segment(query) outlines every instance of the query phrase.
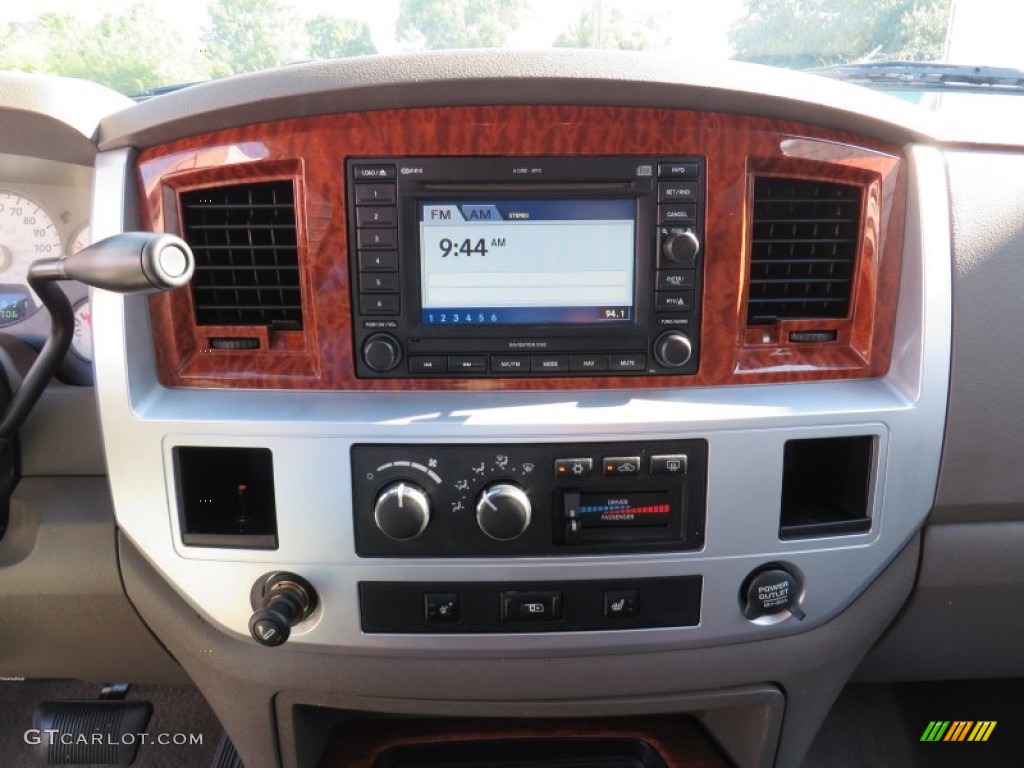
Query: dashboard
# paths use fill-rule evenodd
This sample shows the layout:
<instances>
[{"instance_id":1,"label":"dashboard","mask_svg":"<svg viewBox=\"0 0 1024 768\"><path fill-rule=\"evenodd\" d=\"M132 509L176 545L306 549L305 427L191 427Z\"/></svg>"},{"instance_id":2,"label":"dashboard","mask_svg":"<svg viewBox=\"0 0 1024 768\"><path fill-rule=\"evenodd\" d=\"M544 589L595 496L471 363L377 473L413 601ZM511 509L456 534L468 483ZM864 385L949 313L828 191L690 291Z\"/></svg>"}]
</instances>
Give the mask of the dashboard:
<instances>
[{"instance_id":1,"label":"dashboard","mask_svg":"<svg viewBox=\"0 0 1024 768\"><path fill-rule=\"evenodd\" d=\"M207 84L131 106L111 98L88 127L63 125L83 156L54 158L26 138L0 145L0 246L9 262L0 300L18 308L2 330L37 347L45 336L46 312L34 312L21 274L34 249L65 249L129 230L175 233L191 245L197 266L190 287L143 297L69 286L84 334L23 432L23 467L0 557L12 605L35 593L30 578L67 554L43 540L77 515L90 534L73 559L98 574L92 588L107 612L82 624L82 646L61 670L78 676L189 679L203 692L248 766L315 766L341 724L378 715L404 716L411 739L426 717L499 721L689 714L736 766L799 765L829 706L855 672L867 679L939 678L950 661L1007 675L1020 665L1010 650L965 629L921 650L919 629L970 618L1022 587L1001 575L1013 557L986 544L1020 537L1017 417L997 416L1019 389L1014 368L991 358L1021 344L985 303L1020 317L1011 297L1020 232L990 229L1020 207L1019 148L983 146L949 135L894 99L808 76L739 65L685 69L642 56L489 53L377 57L308 65ZM950 609L942 583L943 564L968 551L964 572L997 553L993 572L960 585L973 598ZM121 628L124 657L91 653L101 625ZM17 661L49 675L54 666L24 650ZM82 445L52 452L70 422ZM41 635L57 617L43 611L28 622ZM54 122L54 107L37 106L35 121Z\"/></svg>"}]
</instances>

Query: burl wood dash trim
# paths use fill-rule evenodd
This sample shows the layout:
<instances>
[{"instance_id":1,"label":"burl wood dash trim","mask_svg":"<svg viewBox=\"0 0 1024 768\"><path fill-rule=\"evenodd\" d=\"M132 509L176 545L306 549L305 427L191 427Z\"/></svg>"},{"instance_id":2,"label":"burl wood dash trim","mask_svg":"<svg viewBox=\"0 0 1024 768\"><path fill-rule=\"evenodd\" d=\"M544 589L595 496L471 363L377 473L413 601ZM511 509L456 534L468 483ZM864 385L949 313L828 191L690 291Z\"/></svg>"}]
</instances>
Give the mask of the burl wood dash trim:
<instances>
[{"instance_id":1,"label":"burl wood dash trim","mask_svg":"<svg viewBox=\"0 0 1024 768\"><path fill-rule=\"evenodd\" d=\"M660 756L668 768L726 768L729 764L690 718L679 716L651 716L618 718L526 720L397 720L355 721L339 726L321 757L317 768L374 768L381 753L399 746L506 740L568 739L636 739L645 743Z\"/></svg>"},{"instance_id":2,"label":"burl wood dash trim","mask_svg":"<svg viewBox=\"0 0 1024 768\"><path fill-rule=\"evenodd\" d=\"M905 173L898 149L861 137L804 124L722 114L658 109L544 106L494 106L381 111L280 121L202 135L143 150L137 162L143 228L180 234L178 199L182 191L227 183L290 179L295 185L305 330L298 332L196 327L189 289L150 297L150 309L160 381L166 386L344 390L530 390L709 386L879 377L889 369L898 290L905 214ZM700 372L691 376L364 380L354 376L344 166L347 157L457 155L552 155L705 155L707 159L707 214L705 227L703 316ZM862 228L850 316L828 321L789 321L749 328L746 324L746 281L749 270L753 179L760 175L849 183L862 188ZM209 337L258 336L261 346L250 351L210 350ZM788 337L793 330L835 330L836 342L792 345Z\"/></svg>"}]
</instances>

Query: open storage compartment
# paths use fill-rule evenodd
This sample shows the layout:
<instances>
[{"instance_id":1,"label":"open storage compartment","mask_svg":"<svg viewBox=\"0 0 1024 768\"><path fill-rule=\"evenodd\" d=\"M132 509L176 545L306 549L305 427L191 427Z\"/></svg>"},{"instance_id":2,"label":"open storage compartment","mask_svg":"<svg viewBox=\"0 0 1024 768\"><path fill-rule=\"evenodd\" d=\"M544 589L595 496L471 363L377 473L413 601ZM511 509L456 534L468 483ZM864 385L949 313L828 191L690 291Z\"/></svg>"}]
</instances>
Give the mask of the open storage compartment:
<instances>
[{"instance_id":1,"label":"open storage compartment","mask_svg":"<svg viewBox=\"0 0 1024 768\"><path fill-rule=\"evenodd\" d=\"M871 530L869 498L876 439L871 435L790 440L786 442L784 452L784 468L779 535L781 539L788 539L861 533Z\"/></svg>"}]
</instances>

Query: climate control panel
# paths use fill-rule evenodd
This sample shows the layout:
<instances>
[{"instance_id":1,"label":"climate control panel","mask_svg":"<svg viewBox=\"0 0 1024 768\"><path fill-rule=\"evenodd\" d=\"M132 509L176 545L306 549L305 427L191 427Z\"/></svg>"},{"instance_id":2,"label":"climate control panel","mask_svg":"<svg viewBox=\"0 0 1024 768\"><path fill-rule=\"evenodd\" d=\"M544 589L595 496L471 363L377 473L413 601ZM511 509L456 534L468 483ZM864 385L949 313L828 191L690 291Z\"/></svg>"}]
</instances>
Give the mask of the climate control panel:
<instances>
[{"instance_id":1,"label":"climate control panel","mask_svg":"<svg viewBox=\"0 0 1024 768\"><path fill-rule=\"evenodd\" d=\"M436 557L538 555L701 549L704 535L707 446L702 439L639 442L489 445L418 445L364 444L352 446L356 554L365 557Z\"/></svg>"}]
</instances>

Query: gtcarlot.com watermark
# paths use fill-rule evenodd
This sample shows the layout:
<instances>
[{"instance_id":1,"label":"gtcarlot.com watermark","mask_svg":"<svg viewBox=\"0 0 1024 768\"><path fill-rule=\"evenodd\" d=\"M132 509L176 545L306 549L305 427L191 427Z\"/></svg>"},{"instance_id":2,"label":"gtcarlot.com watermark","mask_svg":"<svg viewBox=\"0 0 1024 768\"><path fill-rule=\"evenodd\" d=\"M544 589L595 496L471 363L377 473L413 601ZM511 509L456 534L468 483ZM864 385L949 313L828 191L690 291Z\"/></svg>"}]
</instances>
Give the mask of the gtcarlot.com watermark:
<instances>
[{"instance_id":1,"label":"gtcarlot.com watermark","mask_svg":"<svg viewBox=\"0 0 1024 768\"><path fill-rule=\"evenodd\" d=\"M122 734L100 733L70 733L54 729L29 729L24 732L24 740L28 745L95 746L127 746L156 744L166 746L201 746L203 742L203 733L128 733Z\"/></svg>"}]
</instances>

